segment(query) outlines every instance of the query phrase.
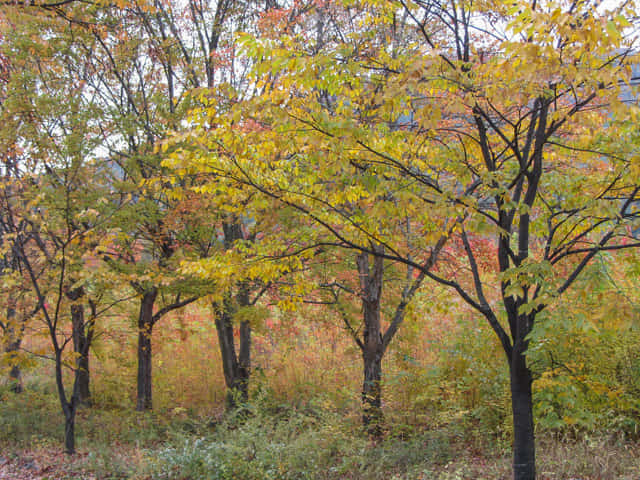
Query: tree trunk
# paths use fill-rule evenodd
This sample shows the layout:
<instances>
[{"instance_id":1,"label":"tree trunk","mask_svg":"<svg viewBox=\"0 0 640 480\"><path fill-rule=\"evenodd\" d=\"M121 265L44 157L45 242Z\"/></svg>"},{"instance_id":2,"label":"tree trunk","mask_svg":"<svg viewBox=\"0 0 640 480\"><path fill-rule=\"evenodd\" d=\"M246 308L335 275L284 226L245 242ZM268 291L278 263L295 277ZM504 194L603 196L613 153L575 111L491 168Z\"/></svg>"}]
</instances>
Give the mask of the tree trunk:
<instances>
[{"instance_id":1,"label":"tree trunk","mask_svg":"<svg viewBox=\"0 0 640 480\"><path fill-rule=\"evenodd\" d=\"M250 326L248 322L242 322L240 326L240 356L236 355L233 327L231 317L226 313L217 316L215 321L217 329L225 379L225 383L227 387L226 406L229 411L236 409L239 404L248 402L248 394L250 374L250 354L251 332Z\"/></svg>"},{"instance_id":2,"label":"tree trunk","mask_svg":"<svg viewBox=\"0 0 640 480\"><path fill-rule=\"evenodd\" d=\"M248 402L248 397L251 362L250 354L251 346L251 328L248 321L241 322L239 329L240 337L239 356L236 352L234 336L234 329L232 321L234 310L231 299L226 299L221 312L214 304L216 330L217 330L227 391L226 402L227 410L234 410L240 404ZM238 304L242 306L248 306L248 293L245 288L241 286L241 290L237 297Z\"/></svg>"},{"instance_id":3,"label":"tree trunk","mask_svg":"<svg viewBox=\"0 0 640 480\"><path fill-rule=\"evenodd\" d=\"M137 388L137 398L136 411L152 410L152 354L151 343L153 324L153 311L154 305L157 295L157 288L144 293L141 302L138 323L138 365Z\"/></svg>"},{"instance_id":4,"label":"tree trunk","mask_svg":"<svg viewBox=\"0 0 640 480\"><path fill-rule=\"evenodd\" d=\"M240 325L240 342L237 380L235 387L239 393L239 397L242 403L247 403L249 396L249 385L251 362L250 354L251 342L251 328L248 321L243 321Z\"/></svg>"},{"instance_id":5,"label":"tree trunk","mask_svg":"<svg viewBox=\"0 0 640 480\"><path fill-rule=\"evenodd\" d=\"M71 304L72 331L73 335L74 351L78 356L76 365L78 378L78 402L82 405L90 405L90 386L89 357L90 337L86 331L84 306L80 304Z\"/></svg>"},{"instance_id":6,"label":"tree trunk","mask_svg":"<svg viewBox=\"0 0 640 480\"><path fill-rule=\"evenodd\" d=\"M237 365L237 357L235 351L235 345L233 335L233 326L231 322L231 314L227 305L228 302L225 300L223 308L215 313L215 321L222 361L225 383L227 388L226 403L227 410L231 410L235 408L236 404L235 393ZM214 311L218 310L214 305Z\"/></svg>"},{"instance_id":7,"label":"tree trunk","mask_svg":"<svg viewBox=\"0 0 640 480\"><path fill-rule=\"evenodd\" d=\"M249 397L249 383L251 364L251 327L249 321L241 321L239 329L239 350L237 380L235 388L238 390L240 400L246 404ZM236 299L239 307L248 307L250 304L248 285L244 282L240 282L239 289Z\"/></svg>"},{"instance_id":8,"label":"tree trunk","mask_svg":"<svg viewBox=\"0 0 640 480\"><path fill-rule=\"evenodd\" d=\"M24 388L23 388L21 371L19 365L13 365L10 370L9 376L10 382L10 390L14 393L18 394L23 392Z\"/></svg>"},{"instance_id":9,"label":"tree trunk","mask_svg":"<svg viewBox=\"0 0 640 480\"><path fill-rule=\"evenodd\" d=\"M526 363L524 342L517 342L513 349L510 367L510 377L514 434L513 461L514 480L535 480L535 446L532 393L532 377L531 372Z\"/></svg>"},{"instance_id":10,"label":"tree trunk","mask_svg":"<svg viewBox=\"0 0 640 480\"><path fill-rule=\"evenodd\" d=\"M236 355L234 335L233 317L238 307L245 307L250 306L249 289L247 282L241 281L237 284L238 289L234 303L231 291L223 301L222 310L214 304L215 319L223 365L225 381L227 388L227 410L231 410L248 401L249 385L251 365L251 328L249 322L245 321L241 322L239 328L239 351ZM224 223L223 224L225 249L229 249L233 246L234 242L245 238L241 223L237 222Z\"/></svg>"},{"instance_id":11,"label":"tree trunk","mask_svg":"<svg viewBox=\"0 0 640 480\"><path fill-rule=\"evenodd\" d=\"M15 393L22 393L23 391L22 376L20 366L16 361L11 367L9 374L10 386L11 391ZM21 341L21 337L10 342L5 348L5 352L10 355L18 351L20 347Z\"/></svg>"},{"instance_id":12,"label":"tree trunk","mask_svg":"<svg viewBox=\"0 0 640 480\"><path fill-rule=\"evenodd\" d=\"M369 265L369 254L362 253L357 256L356 261L360 278L364 329L362 347L364 380L362 392L363 424L371 437L378 438L382 435L382 426L384 419L381 404L381 382L382 368L381 364L384 352L383 339L381 329L381 301L383 277L383 260L381 256L374 257L372 266ZM374 249L382 251L382 247L376 245Z\"/></svg>"},{"instance_id":13,"label":"tree trunk","mask_svg":"<svg viewBox=\"0 0 640 480\"><path fill-rule=\"evenodd\" d=\"M22 336L21 334L16 334L14 322L16 315L15 305L10 299L7 309L7 320L4 332L8 340L5 346L5 353L11 356L19 350L21 344ZM22 378L20 366L16 361L11 360L12 364L9 374L10 388L13 393L22 393L23 391Z\"/></svg>"},{"instance_id":14,"label":"tree trunk","mask_svg":"<svg viewBox=\"0 0 640 480\"><path fill-rule=\"evenodd\" d=\"M70 408L68 413L65 413L65 452L68 454L75 454L75 407L72 411Z\"/></svg>"},{"instance_id":15,"label":"tree trunk","mask_svg":"<svg viewBox=\"0 0 640 480\"><path fill-rule=\"evenodd\" d=\"M381 380L382 370L381 363L382 357L381 350L377 349L371 352L367 351L363 352L364 379L362 388L363 424L366 427L369 434L374 437L380 437L382 433L382 426L384 419L381 404Z\"/></svg>"},{"instance_id":16,"label":"tree trunk","mask_svg":"<svg viewBox=\"0 0 640 480\"><path fill-rule=\"evenodd\" d=\"M62 354L62 350L55 342L55 374L58 396L65 419L65 435L64 439L65 449L65 453L70 455L75 453L75 421L77 398L78 371L76 369L72 395L70 401L68 401L64 386L62 368L63 370Z\"/></svg>"}]
</instances>

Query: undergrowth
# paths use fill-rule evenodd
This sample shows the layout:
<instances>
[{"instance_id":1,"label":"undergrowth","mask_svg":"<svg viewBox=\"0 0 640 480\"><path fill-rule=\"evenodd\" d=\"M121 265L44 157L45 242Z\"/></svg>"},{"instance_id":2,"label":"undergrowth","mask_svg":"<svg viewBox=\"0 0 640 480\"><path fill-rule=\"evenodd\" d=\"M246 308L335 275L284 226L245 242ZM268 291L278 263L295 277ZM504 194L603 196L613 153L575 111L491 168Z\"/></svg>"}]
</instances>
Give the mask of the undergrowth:
<instances>
[{"instance_id":1,"label":"undergrowth","mask_svg":"<svg viewBox=\"0 0 640 480\"><path fill-rule=\"evenodd\" d=\"M397 424L393 411L387 412L387 430L380 441L371 441L362 430L357 405L338 409L321 396L307 402L285 403L273 396L262 394L235 414L222 416L197 416L183 409L165 410L145 414L98 405L80 411L78 422L79 453L72 457L61 456L62 420L54 394L32 389L18 396L5 390L0 391L0 456L12 458L37 458L52 465L56 475L47 478L70 479L86 478L87 471L97 479L161 480L331 480L335 479L372 480L497 480L511 478L509 444L497 436L484 435L474 440L460 433L473 419L455 420L438 426ZM639 446L620 435L603 434L563 435L540 434L538 440L539 478L545 480L565 480L570 477L585 480L637 480L640 463L635 454Z\"/></svg>"}]
</instances>

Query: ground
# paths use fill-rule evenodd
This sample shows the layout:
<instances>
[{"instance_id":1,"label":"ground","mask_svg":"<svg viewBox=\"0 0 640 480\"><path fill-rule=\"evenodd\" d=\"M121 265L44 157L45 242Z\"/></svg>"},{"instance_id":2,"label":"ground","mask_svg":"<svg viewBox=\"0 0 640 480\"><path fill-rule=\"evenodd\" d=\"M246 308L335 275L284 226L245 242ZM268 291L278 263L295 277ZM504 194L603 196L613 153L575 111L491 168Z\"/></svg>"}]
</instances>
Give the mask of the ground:
<instances>
[{"instance_id":1,"label":"ground","mask_svg":"<svg viewBox=\"0 0 640 480\"><path fill-rule=\"evenodd\" d=\"M64 454L60 453L48 452L41 451L39 452L26 453L23 455L14 455L10 458L0 456L0 480L57 480L65 478L77 480L94 480L98 477L92 474L84 472L72 472L63 467L62 462Z\"/></svg>"}]
</instances>

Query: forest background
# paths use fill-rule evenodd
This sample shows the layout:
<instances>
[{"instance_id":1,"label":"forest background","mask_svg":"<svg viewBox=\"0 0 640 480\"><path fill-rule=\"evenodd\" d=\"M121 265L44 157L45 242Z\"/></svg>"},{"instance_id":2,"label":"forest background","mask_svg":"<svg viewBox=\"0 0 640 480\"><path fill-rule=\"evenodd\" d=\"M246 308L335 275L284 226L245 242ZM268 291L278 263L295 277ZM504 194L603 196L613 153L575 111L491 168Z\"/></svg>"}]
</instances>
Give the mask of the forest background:
<instances>
[{"instance_id":1,"label":"forest background","mask_svg":"<svg viewBox=\"0 0 640 480\"><path fill-rule=\"evenodd\" d=\"M639 176L636 12L632 2L601 6L586 2L293 2L69 2L2 2L0 69L2 180L0 223L2 266L2 383L0 411L2 462L27 474L68 478L511 478L635 478L640 468L635 453L640 432L640 366L638 320ZM63 460L50 457L63 449L70 455Z\"/></svg>"}]
</instances>

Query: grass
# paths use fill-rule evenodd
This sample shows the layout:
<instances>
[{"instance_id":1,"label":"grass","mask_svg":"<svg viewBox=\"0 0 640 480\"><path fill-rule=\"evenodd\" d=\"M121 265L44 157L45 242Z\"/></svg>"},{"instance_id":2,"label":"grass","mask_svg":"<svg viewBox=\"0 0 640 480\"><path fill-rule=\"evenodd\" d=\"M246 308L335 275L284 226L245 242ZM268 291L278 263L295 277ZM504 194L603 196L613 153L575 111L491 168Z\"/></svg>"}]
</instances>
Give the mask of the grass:
<instances>
[{"instance_id":1,"label":"grass","mask_svg":"<svg viewBox=\"0 0 640 480\"><path fill-rule=\"evenodd\" d=\"M477 327L473 317L438 318L425 324L409 320L385 357L383 399L388 428L382 441L370 442L360 428L359 393L359 354L340 328L283 320L254 335L252 398L242 417L225 417L222 413L225 392L215 335L202 312L196 310L163 320L163 327L154 331L154 413L139 414L133 411L135 387L135 330L123 318L116 338L103 334L92 352L92 377L93 407L80 409L77 421L77 455L62 457L63 420L51 376L51 365L43 363L25 373L25 393L16 396L0 385L0 455L18 467L36 463L40 478L67 479L195 480L199 479L284 480L461 480L510 480L510 427L508 379L499 347L489 330ZM590 414L601 421L593 428L558 428L539 414L537 451L539 480L639 480L640 471L638 436L622 434L637 432L637 415L623 411L623 405L611 414L623 420L611 424L599 409ZM551 395L552 412L562 418L567 406L558 402L559 395L537 383L538 391ZM478 341L468 343L460 333L472 330ZM575 396L563 396L569 403Z\"/></svg>"},{"instance_id":2,"label":"grass","mask_svg":"<svg viewBox=\"0 0 640 480\"><path fill-rule=\"evenodd\" d=\"M357 408L336 409L323 397L304 403L284 404L277 398L264 394L246 408L241 416L216 419L192 415L182 409L140 414L130 410L99 406L79 411L78 436L79 453L69 458L61 456L62 418L53 393L30 389L19 396L0 390L0 447L4 457L17 464L34 460L50 479L76 479L80 478L150 480L240 479L245 480L336 480L340 479L403 480L510 479L510 462L508 445L495 436L474 441L461 435L458 426L389 428L384 439L375 443L367 439L360 428ZM539 478L546 480L566 480L573 477L588 480L637 480L640 464L635 453L640 446L615 436L587 436L577 439L542 435L538 442Z\"/></svg>"}]
</instances>

